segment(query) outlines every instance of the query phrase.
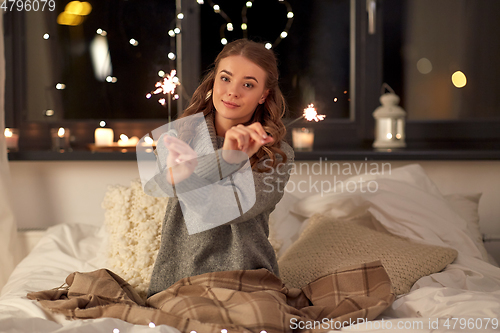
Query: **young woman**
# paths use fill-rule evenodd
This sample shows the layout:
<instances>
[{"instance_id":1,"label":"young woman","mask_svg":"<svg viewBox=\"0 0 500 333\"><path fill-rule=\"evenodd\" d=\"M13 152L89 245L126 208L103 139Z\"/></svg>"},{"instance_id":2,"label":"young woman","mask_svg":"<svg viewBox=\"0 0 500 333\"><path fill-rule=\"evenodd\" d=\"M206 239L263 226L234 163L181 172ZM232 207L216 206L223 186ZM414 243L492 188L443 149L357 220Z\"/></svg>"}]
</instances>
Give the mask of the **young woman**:
<instances>
[{"instance_id":1,"label":"young woman","mask_svg":"<svg viewBox=\"0 0 500 333\"><path fill-rule=\"evenodd\" d=\"M210 148L218 157L216 163L209 163L201 156L206 149L207 138L199 134L196 127L184 126L176 129L177 135L163 136L161 142L169 153L161 153L162 145L158 145L158 156L167 160L164 164L169 167L154 178L161 188L172 187L173 197L169 202L164 220L160 250L156 259L149 289L148 296L166 289L180 279L215 271L247 270L265 268L279 277L279 272L275 253L269 241L269 215L282 197L294 156L292 148L283 141L286 131L281 119L285 111L285 102L278 85L278 70L274 53L258 43L243 39L227 44L216 59L214 65L194 94L191 103L179 119L202 113L209 133ZM181 207L185 200L189 202L195 192L192 188L201 188L214 182L213 177L229 177L250 161L255 191L255 202L248 210L239 208L240 213L238 217L211 229L192 234L188 232ZM232 188L243 200L245 189L241 184L231 183ZM213 197L206 200L226 200L221 197ZM205 215L206 220L213 217Z\"/></svg>"}]
</instances>

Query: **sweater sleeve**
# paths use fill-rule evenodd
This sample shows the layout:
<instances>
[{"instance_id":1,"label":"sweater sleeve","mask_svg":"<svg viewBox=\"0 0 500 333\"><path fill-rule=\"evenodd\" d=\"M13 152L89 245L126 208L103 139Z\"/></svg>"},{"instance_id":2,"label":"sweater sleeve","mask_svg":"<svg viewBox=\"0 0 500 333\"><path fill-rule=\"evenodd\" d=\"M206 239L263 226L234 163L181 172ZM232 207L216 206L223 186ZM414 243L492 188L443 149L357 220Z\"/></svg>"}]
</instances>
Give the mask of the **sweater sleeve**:
<instances>
[{"instance_id":1,"label":"sweater sleeve","mask_svg":"<svg viewBox=\"0 0 500 333\"><path fill-rule=\"evenodd\" d=\"M168 153L168 149L160 145L157 149L157 161L159 172L153 178L148 181L144 187L145 193L159 197L175 197L181 194L189 192L195 193L196 191L209 185L214 184L228 177L243 167L248 162L248 158L245 153L235 151L236 154L240 154L242 162L233 164L225 161L222 157L222 148L214 152L197 158L197 166L191 176L184 180L174 185L166 180L173 176L175 184L175 173L171 173L169 168L162 162L167 160Z\"/></svg>"},{"instance_id":2,"label":"sweater sleeve","mask_svg":"<svg viewBox=\"0 0 500 333\"><path fill-rule=\"evenodd\" d=\"M216 188L208 186L199 190L186 192L179 196L179 199L186 209L195 210L200 217L204 220L213 215L213 211L236 211L236 216L227 222L223 221L218 225L238 223L247 221L266 211L270 212L281 199L284 193L284 189L289 179L290 171L292 167L294 156L293 149L286 143L282 142L281 149L287 156L287 161L283 163L283 159L281 155L277 154L278 166L268 172L251 171L250 164L248 163L244 165L240 172L232 173L218 183ZM271 162L268 158L257 163L259 168L271 166ZM250 182L244 174L248 171L250 175ZM217 197L214 197L213 193L217 193Z\"/></svg>"}]
</instances>

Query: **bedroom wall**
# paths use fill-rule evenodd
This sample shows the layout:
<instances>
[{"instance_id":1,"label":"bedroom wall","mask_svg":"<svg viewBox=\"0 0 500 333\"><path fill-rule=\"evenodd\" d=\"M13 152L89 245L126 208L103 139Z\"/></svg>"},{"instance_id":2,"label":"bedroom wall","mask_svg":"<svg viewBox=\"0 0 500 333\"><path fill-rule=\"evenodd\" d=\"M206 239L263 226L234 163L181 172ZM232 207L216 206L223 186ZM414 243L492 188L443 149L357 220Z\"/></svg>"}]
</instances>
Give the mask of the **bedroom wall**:
<instances>
[{"instance_id":1,"label":"bedroom wall","mask_svg":"<svg viewBox=\"0 0 500 333\"><path fill-rule=\"evenodd\" d=\"M138 178L137 164L132 161L9 161L13 187L12 187L11 196L19 228L43 228L60 223L85 223L98 225L103 222L104 214L101 203L108 186L115 184L128 185L132 179ZM482 233L500 236L500 161L418 161L443 194L458 193L483 193L479 207ZM318 161L296 161L296 169L298 173L302 164L302 173L290 176L295 184L304 179L307 184L328 177L332 178L331 174L325 176L325 167L330 163L339 163L341 172L335 175L338 181L349 177L349 168L354 173L354 167L364 167L365 163L370 171L375 162L382 169L382 163L386 163L385 168L393 168L417 162L407 161L384 162L338 161L322 161L323 172L319 172L320 165ZM500 259L500 243L492 244L488 246L494 251L498 262ZM309 188L302 187L302 191L295 190L294 195L301 197L309 195Z\"/></svg>"}]
</instances>

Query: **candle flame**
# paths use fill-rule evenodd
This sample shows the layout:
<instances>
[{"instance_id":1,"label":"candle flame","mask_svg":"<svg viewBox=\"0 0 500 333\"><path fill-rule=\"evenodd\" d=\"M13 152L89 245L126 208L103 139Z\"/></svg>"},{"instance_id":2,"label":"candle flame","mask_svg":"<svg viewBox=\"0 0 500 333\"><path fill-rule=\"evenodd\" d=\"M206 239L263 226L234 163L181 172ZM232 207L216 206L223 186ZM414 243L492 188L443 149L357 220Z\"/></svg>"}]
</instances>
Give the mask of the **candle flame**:
<instances>
[{"instance_id":1,"label":"candle flame","mask_svg":"<svg viewBox=\"0 0 500 333\"><path fill-rule=\"evenodd\" d=\"M324 120L325 116L326 115L318 115L316 109L314 108L314 104L310 104L304 111L303 117L308 121L312 121L313 120L317 122Z\"/></svg>"},{"instance_id":2,"label":"candle flame","mask_svg":"<svg viewBox=\"0 0 500 333\"><path fill-rule=\"evenodd\" d=\"M4 132L4 136L7 137L12 137L13 133L12 132L9 128L5 128Z\"/></svg>"},{"instance_id":3,"label":"candle flame","mask_svg":"<svg viewBox=\"0 0 500 333\"><path fill-rule=\"evenodd\" d=\"M129 140L128 136L124 134L120 134L120 138L123 142L127 142Z\"/></svg>"},{"instance_id":4,"label":"candle flame","mask_svg":"<svg viewBox=\"0 0 500 333\"><path fill-rule=\"evenodd\" d=\"M65 129L61 127L61 129L60 127L57 134L60 138L64 137L65 133Z\"/></svg>"}]
</instances>

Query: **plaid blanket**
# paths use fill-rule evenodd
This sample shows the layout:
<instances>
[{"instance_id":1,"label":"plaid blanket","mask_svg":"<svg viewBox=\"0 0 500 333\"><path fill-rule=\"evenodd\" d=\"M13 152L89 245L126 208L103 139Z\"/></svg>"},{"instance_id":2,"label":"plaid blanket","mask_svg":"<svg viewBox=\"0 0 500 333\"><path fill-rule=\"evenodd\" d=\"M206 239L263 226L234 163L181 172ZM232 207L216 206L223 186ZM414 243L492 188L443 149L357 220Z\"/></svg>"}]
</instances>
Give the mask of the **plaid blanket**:
<instances>
[{"instance_id":1,"label":"plaid blanket","mask_svg":"<svg viewBox=\"0 0 500 333\"><path fill-rule=\"evenodd\" d=\"M332 329L343 327L359 319L370 320L375 318L395 300L394 293L388 276L380 261L348 267L313 281L301 289L285 287L282 281L266 269L213 272L180 280L166 290L152 296L144 302L128 283L111 271L103 269L87 273L74 272L66 278L67 287L38 292L29 293L28 298L38 301L42 307L54 312L63 314L72 319L85 319L107 317L117 318L134 324L145 325L152 323L156 325L165 324L176 328L182 332L214 333L227 332L277 333L286 332L326 332Z\"/></svg>"}]
</instances>

